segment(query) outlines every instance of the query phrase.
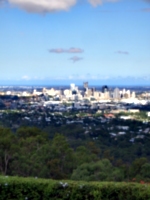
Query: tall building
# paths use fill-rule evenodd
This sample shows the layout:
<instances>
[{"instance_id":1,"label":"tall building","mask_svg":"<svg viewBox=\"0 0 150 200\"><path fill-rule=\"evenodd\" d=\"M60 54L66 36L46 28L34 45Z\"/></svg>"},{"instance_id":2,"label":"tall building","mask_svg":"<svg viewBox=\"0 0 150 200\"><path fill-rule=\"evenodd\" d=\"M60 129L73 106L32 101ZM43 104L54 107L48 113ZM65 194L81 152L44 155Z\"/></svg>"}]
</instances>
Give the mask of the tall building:
<instances>
[{"instance_id":1,"label":"tall building","mask_svg":"<svg viewBox=\"0 0 150 200\"><path fill-rule=\"evenodd\" d=\"M64 95L64 89L60 88L59 93L60 95Z\"/></svg>"},{"instance_id":2,"label":"tall building","mask_svg":"<svg viewBox=\"0 0 150 200\"><path fill-rule=\"evenodd\" d=\"M106 92L104 92L104 97L105 99L109 99L110 97L110 95L108 91Z\"/></svg>"},{"instance_id":3,"label":"tall building","mask_svg":"<svg viewBox=\"0 0 150 200\"><path fill-rule=\"evenodd\" d=\"M47 89L45 88L44 89L43 87L42 92L44 95L47 91Z\"/></svg>"},{"instance_id":4,"label":"tall building","mask_svg":"<svg viewBox=\"0 0 150 200\"><path fill-rule=\"evenodd\" d=\"M74 95L78 93L78 86L77 88L73 82L71 85L70 83L70 86L71 94Z\"/></svg>"},{"instance_id":5,"label":"tall building","mask_svg":"<svg viewBox=\"0 0 150 200\"><path fill-rule=\"evenodd\" d=\"M87 94L88 97L92 96L92 90L90 89L88 89Z\"/></svg>"},{"instance_id":6,"label":"tall building","mask_svg":"<svg viewBox=\"0 0 150 200\"><path fill-rule=\"evenodd\" d=\"M119 88L115 88L113 94L113 98L115 99L119 99L120 97L120 92Z\"/></svg>"},{"instance_id":7,"label":"tall building","mask_svg":"<svg viewBox=\"0 0 150 200\"><path fill-rule=\"evenodd\" d=\"M75 90L75 84L73 83L70 84L70 89L71 91Z\"/></svg>"},{"instance_id":8,"label":"tall building","mask_svg":"<svg viewBox=\"0 0 150 200\"><path fill-rule=\"evenodd\" d=\"M103 85L105 86L102 86L102 92L104 93L109 91L109 89L107 85Z\"/></svg>"},{"instance_id":9,"label":"tall building","mask_svg":"<svg viewBox=\"0 0 150 200\"><path fill-rule=\"evenodd\" d=\"M136 95L134 91L131 93L131 97L134 98L136 97Z\"/></svg>"},{"instance_id":10,"label":"tall building","mask_svg":"<svg viewBox=\"0 0 150 200\"><path fill-rule=\"evenodd\" d=\"M94 91L93 97L94 96L97 100L100 96L100 93L98 91Z\"/></svg>"},{"instance_id":11,"label":"tall building","mask_svg":"<svg viewBox=\"0 0 150 200\"><path fill-rule=\"evenodd\" d=\"M127 90L126 93L128 94L128 98L130 98L131 94L130 90Z\"/></svg>"},{"instance_id":12,"label":"tall building","mask_svg":"<svg viewBox=\"0 0 150 200\"><path fill-rule=\"evenodd\" d=\"M88 96L88 82L84 82L83 85L83 96Z\"/></svg>"},{"instance_id":13,"label":"tall building","mask_svg":"<svg viewBox=\"0 0 150 200\"><path fill-rule=\"evenodd\" d=\"M84 88L87 89L88 89L88 82L84 82L83 85Z\"/></svg>"},{"instance_id":14,"label":"tall building","mask_svg":"<svg viewBox=\"0 0 150 200\"><path fill-rule=\"evenodd\" d=\"M91 88L92 94L92 96L94 96L95 88L93 88L95 87Z\"/></svg>"}]
</instances>

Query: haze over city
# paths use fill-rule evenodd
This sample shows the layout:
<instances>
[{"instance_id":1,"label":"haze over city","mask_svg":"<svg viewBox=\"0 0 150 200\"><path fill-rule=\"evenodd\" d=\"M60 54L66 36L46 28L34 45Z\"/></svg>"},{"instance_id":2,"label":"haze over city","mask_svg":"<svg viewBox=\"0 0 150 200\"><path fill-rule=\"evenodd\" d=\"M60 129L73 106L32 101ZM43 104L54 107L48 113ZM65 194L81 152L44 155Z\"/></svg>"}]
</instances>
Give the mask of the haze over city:
<instances>
[{"instance_id":1,"label":"haze over city","mask_svg":"<svg viewBox=\"0 0 150 200\"><path fill-rule=\"evenodd\" d=\"M34 0L0 0L0 66L1 70L0 77L0 84L51 84L58 84L62 85L71 83L80 84L85 81L89 81L91 85L107 84L124 85L150 85L150 0L60 0L42 0L38 1Z\"/></svg>"}]
</instances>

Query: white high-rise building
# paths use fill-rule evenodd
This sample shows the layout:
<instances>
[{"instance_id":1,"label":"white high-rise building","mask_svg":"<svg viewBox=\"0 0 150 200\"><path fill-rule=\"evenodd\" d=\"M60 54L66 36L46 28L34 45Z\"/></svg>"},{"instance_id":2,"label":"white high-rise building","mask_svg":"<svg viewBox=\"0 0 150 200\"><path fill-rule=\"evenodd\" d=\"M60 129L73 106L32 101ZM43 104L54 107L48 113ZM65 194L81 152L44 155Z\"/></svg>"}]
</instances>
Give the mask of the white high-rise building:
<instances>
[{"instance_id":1,"label":"white high-rise building","mask_svg":"<svg viewBox=\"0 0 150 200\"><path fill-rule=\"evenodd\" d=\"M119 99L120 97L120 92L119 88L115 88L113 94L113 98L115 99Z\"/></svg>"},{"instance_id":2,"label":"white high-rise building","mask_svg":"<svg viewBox=\"0 0 150 200\"><path fill-rule=\"evenodd\" d=\"M76 88L74 83L71 83L70 86L71 91L75 90L75 88Z\"/></svg>"},{"instance_id":3,"label":"white high-rise building","mask_svg":"<svg viewBox=\"0 0 150 200\"><path fill-rule=\"evenodd\" d=\"M131 94L130 90L127 90L126 93L128 94L128 98L130 98Z\"/></svg>"},{"instance_id":4,"label":"white high-rise building","mask_svg":"<svg viewBox=\"0 0 150 200\"><path fill-rule=\"evenodd\" d=\"M134 98L136 97L134 90L131 94L131 97Z\"/></svg>"}]
</instances>

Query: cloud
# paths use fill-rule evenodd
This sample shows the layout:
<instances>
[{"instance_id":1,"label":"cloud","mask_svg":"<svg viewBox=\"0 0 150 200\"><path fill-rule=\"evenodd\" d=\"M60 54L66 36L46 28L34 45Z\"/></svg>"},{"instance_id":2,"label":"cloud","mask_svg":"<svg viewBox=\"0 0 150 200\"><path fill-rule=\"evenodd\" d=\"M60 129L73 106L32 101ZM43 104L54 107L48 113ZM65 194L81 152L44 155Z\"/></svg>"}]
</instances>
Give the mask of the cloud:
<instances>
[{"instance_id":1,"label":"cloud","mask_svg":"<svg viewBox=\"0 0 150 200\"><path fill-rule=\"evenodd\" d=\"M0 4L4 3L2 2L7 2L11 5L15 7L17 7L30 13L46 13L50 12L65 11L69 10L72 7L80 0L0 0ZM96 6L104 4L102 3L110 2L112 3L120 1L121 0L85 0L88 1L92 6ZM149 0L143 0L149 2L150 2Z\"/></svg>"},{"instance_id":2,"label":"cloud","mask_svg":"<svg viewBox=\"0 0 150 200\"><path fill-rule=\"evenodd\" d=\"M120 54L129 55L129 52L125 51L119 51L121 50L117 51L116 53Z\"/></svg>"},{"instance_id":3,"label":"cloud","mask_svg":"<svg viewBox=\"0 0 150 200\"><path fill-rule=\"evenodd\" d=\"M82 53L84 51L82 49L78 48L71 48L66 51L69 53Z\"/></svg>"},{"instance_id":4,"label":"cloud","mask_svg":"<svg viewBox=\"0 0 150 200\"><path fill-rule=\"evenodd\" d=\"M52 53L65 53L66 51L65 50L61 48L56 48L58 49L50 49L49 52Z\"/></svg>"},{"instance_id":5,"label":"cloud","mask_svg":"<svg viewBox=\"0 0 150 200\"><path fill-rule=\"evenodd\" d=\"M50 53L59 53L57 54L62 53L81 53L84 51L82 49L78 48L73 48L73 47L69 49L58 48L52 49L49 50Z\"/></svg>"},{"instance_id":6,"label":"cloud","mask_svg":"<svg viewBox=\"0 0 150 200\"><path fill-rule=\"evenodd\" d=\"M103 3L110 2L112 3L120 1L121 0L88 0L90 4L92 4L94 6L102 5Z\"/></svg>"},{"instance_id":7,"label":"cloud","mask_svg":"<svg viewBox=\"0 0 150 200\"><path fill-rule=\"evenodd\" d=\"M143 0L146 2L150 3L150 0Z\"/></svg>"},{"instance_id":8,"label":"cloud","mask_svg":"<svg viewBox=\"0 0 150 200\"><path fill-rule=\"evenodd\" d=\"M4 2L5 4L5 0L0 0L0 4L1 6Z\"/></svg>"},{"instance_id":9,"label":"cloud","mask_svg":"<svg viewBox=\"0 0 150 200\"><path fill-rule=\"evenodd\" d=\"M145 8L140 11L144 12L150 12L150 8Z\"/></svg>"},{"instance_id":10,"label":"cloud","mask_svg":"<svg viewBox=\"0 0 150 200\"><path fill-rule=\"evenodd\" d=\"M20 79L26 80L30 80L30 77L26 75L25 75Z\"/></svg>"},{"instance_id":11,"label":"cloud","mask_svg":"<svg viewBox=\"0 0 150 200\"><path fill-rule=\"evenodd\" d=\"M92 4L94 6L100 5L104 2L101 0L88 0L90 4Z\"/></svg>"},{"instance_id":12,"label":"cloud","mask_svg":"<svg viewBox=\"0 0 150 200\"><path fill-rule=\"evenodd\" d=\"M70 60L73 60L71 61L75 62L79 61L83 59L82 57L74 56L75 57L71 57Z\"/></svg>"},{"instance_id":13,"label":"cloud","mask_svg":"<svg viewBox=\"0 0 150 200\"><path fill-rule=\"evenodd\" d=\"M87 75L83 75L78 78L80 79L91 80L95 81L94 80L96 81L97 80L108 80L111 78L107 75L99 76L101 75L97 76L99 75L89 74L85 74Z\"/></svg>"},{"instance_id":14,"label":"cloud","mask_svg":"<svg viewBox=\"0 0 150 200\"><path fill-rule=\"evenodd\" d=\"M108 76L104 75L102 76L98 74L99 75L95 74L97 75L88 73L87 74L83 74L77 75L79 74L73 74L63 78L65 78L65 79L80 80L87 80L85 81L90 80L108 80L113 77L110 77L107 75Z\"/></svg>"},{"instance_id":15,"label":"cloud","mask_svg":"<svg viewBox=\"0 0 150 200\"><path fill-rule=\"evenodd\" d=\"M8 1L11 5L16 6L28 12L33 13L41 13L54 12L58 11L65 10L65 11L70 9L70 8L76 4L77 0L8 0Z\"/></svg>"}]
</instances>

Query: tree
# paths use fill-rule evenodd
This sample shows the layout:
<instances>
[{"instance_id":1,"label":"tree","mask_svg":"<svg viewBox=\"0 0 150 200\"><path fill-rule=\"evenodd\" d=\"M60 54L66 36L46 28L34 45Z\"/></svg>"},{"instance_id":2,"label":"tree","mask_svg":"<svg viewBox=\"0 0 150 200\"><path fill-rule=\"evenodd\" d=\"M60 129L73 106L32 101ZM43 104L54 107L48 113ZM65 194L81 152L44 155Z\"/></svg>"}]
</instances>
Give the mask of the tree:
<instances>
[{"instance_id":1,"label":"tree","mask_svg":"<svg viewBox=\"0 0 150 200\"><path fill-rule=\"evenodd\" d=\"M143 165L147 163L148 162L147 158L143 157L139 158L133 161L133 162L130 168L130 172L129 173L131 178L135 178L135 177L140 175ZM143 169L144 171L144 168Z\"/></svg>"},{"instance_id":2,"label":"tree","mask_svg":"<svg viewBox=\"0 0 150 200\"><path fill-rule=\"evenodd\" d=\"M17 136L17 137L21 138L25 138L23 139L30 137L35 137L39 135L43 137L44 138L48 139L48 134L44 132L42 132L39 128L35 127L22 127L18 129L16 134Z\"/></svg>"},{"instance_id":3,"label":"tree","mask_svg":"<svg viewBox=\"0 0 150 200\"><path fill-rule=\"evenodd\" d=\"M0 127L0 170L1 174L5 175L8 174L8 170L9 170L10 163L13 159L18 149L17 144L17 139L15 135L9 130L11 129Z\"/></svg>"},{"instance_id":4,"label":"tree","mask_svg":"<svg viewBox=\"0 0 150 200\"><path fill-rule=\"evenodd\" d=\"M146 163L142 165L140 175L141 173L141 175L145 180L145 178L150 180L150 163Z\"/></svg>"},{"instance_id":5,"label":"tree","mask_svg":"<svg viewBox=\"0 0 150 200\"><path fill-rule=\"evenodd\" d=\"M40 129L33 127L22 127L17 130L16 136L18 140L18 150L15 155L15 158L11 164L11 174L14 175L27 176L31 176L46 177L47 173L46 168L47 166L45 162L46 153L45 150L45 146L47 147L49 143L48 135L40 130Z\"/></svg>"},{"instance_id":6,"label":"tree","mask_svg":"<svg viewBox=\"0 0 150 200\"><path fill-rule=\"evenodd\" d=\"M54 179L62 179L69 178L72 173L74 166L74 154L73 150L69 145L69 144L64 136L59 134L56 134L51 143L51 148L50 148L48 165L49 169L49 176Z\"/></svg>"},{"instance_id":7,"label":"tree","mask_svg":"<svg viewBox=\"0 0 150 200\"><path fill-rule=\"evenodd\" d=\"M99 161L98 161L94 163L94 162L89 163L85 163L81 165L75 170L73 172L71 179L76 180L93 181L119 181L123 180L123 175L121 171L117 168L114 168L108 159L104 159Z\"/></svg>"},{"instance_id":8,"label":"tree","mask_svg":"<svg viewBox=\"0 0 150 200\"><path fill-rule=\"evenodd\" d=\"M92 152L87 147L83 146L79 146L79 148L78 146L75 152L75 165L76 167L79 166L84 163L89 163L93 161L97 161L98 159L97 155L96 155Z\"/></svg>"}]
</instances>

